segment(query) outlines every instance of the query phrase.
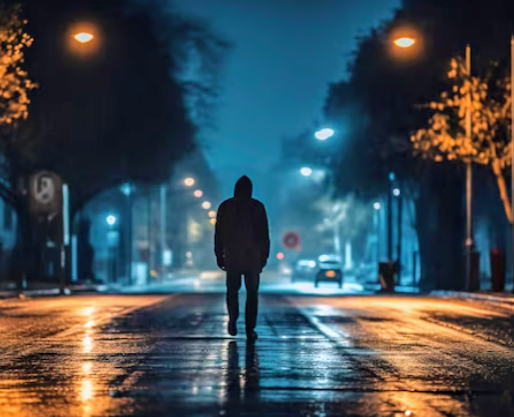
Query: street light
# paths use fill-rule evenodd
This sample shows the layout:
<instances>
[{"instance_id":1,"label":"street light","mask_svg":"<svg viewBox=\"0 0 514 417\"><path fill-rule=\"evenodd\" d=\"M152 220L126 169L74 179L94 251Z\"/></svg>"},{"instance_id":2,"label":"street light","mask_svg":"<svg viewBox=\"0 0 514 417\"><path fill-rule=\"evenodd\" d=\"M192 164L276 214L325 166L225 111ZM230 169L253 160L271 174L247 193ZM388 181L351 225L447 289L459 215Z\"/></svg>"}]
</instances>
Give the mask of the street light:
<instances>
[{"instance_id":1,"label":"street light","mask_svg":"<svg viewBox=\"0 0 514 417\"><path fill-rule=\"evenodd\" d=\"M202 204L202 208L206 210L209 210L212 206L212 204L208 201L204 201Z\"/></svg>"},{"instance_id":2,"label":"street light","mask_svg":"<svg viewBox=\"0 0 514 417\"><path fill-rule=\"evenodd\" d=\"M215 218L216 216L216 211L210 211L208 214L209 217L211 218Z\"/></svg>"},{"instance_id":3,"label":"street light","mask_svg":"<svg viewBox=\"0 0 514 417\"><path fill-rule=\"evenodd\" d=\"M472 161L469 157L466 163L466 239L465 243L466 249L466 277L465 285L467 290L471 289L472 260L474 249L473 212L473 206L472 202L473 192L473 178ZM472 137L472 104L471 89L468 89L466 100L465 123L465 133L466 139L470 144ZM393 42L396 46L404 49L412 47L416 42L415 37L404 36L397 37ZM467 45L465 51L465 61L466 75L469 81L471 78L471 46ZM514 36L511 41L511 58L512 62L511 77L514 80ZM512 139L514 139L514 122L512 124ZM512 146L512 159L514 163L514 146ZM514 100L512 100L512 112L514 115ZM514 192L514 176L511 185ZM513 241L514 239L514 228L513 230ZM514 174L514 166L512 169ZM513 271L514 269L514 261L513 263ZM512 91L514 92L514 86Z\"/></svg>"},{"instance_id":4,"label":"street light","mask_svg":"<svg viewBox=\"0 0 514 417\"><path fill-rule=\"evenodd\" d=\"M117 219L116 216L112 215L110 215L106 217L106 222L109 226L113 226L117 223Z\"/></svg>"},{"instance_id":5,"label":"street light","mask_svg":"<svg viewBox=\"0 0 514 417\"><path fill-rule=\"evenodd\" d=\"M375 202L373 206L376 211L379 211L381 208L381 203L379 202Z\"/></svg>"},{"instance_id":6,"label":"street light","mask_svg":"<svg viewBox=\"0 0 514 417\"><path fill-rule=\"evenodd\" d=\"M315 138L321 141L324 141L332 137L335 133L333 129L329 128L325 128L320 130L315 133Z\"/></svg>"},{"instance_id":7,"label":"street light","mask_svg":"<svg viewBox=\"0 0 514 417\"><path fill-rule=\"evenodd\" d=\"M401 48L409 48L413 46L416 42L416 39L415 39L411 37L401 37L396 39L395 38L394 43L395 45Z\"/></svg>"},{"instance_id":8,"label":"street light","mask_svg":"<svg viewBox=\"0 0 514 417\"><path fill-rule=\"evenodd\" d=\"M211 218L213 219L210 219L210 223L213 225L217 224L216 223L216 219L215 218Z\"/></svg>"},{"instance_id":9,"label":"street light","mask_svg":"<svg viewBox=\"0 0 514 417\"><path fill-rule=\"evenodd\" d=\"M91 42L94 38L94 35L88 32L81 32L74 35L74 39L80 43L84 43L83 44Z\"/></svg>"},{"instance_id":10,"label":"street light","mask_svg":"<svg viewBox=\"0 0 514 417\"><path fill-rule=\"evenodd\" d=\"M194 195L197 198L201 198L203 195L203 191L199 190L195 190Z\"/></svg>"},{"instance_id":11,"label":"street light","mask_svg":"<svg viewBox=\"0 0 514 417\"><path fill-rule=\"evenodd\" d=\"M300 171L301 175L308 177L312 175L312 169L308 167L302 167Z\"/></svg>"},{"instance_id":12,"label":"street light","mask_svg":"<svg viewBox=\"0 0 514 417\"><path fill-rule=\"evenodd\" d=\"M190 177L184 180L184 183L186 187L191 187L195 185L195 179Z\"/></svg>"}]
</instances>

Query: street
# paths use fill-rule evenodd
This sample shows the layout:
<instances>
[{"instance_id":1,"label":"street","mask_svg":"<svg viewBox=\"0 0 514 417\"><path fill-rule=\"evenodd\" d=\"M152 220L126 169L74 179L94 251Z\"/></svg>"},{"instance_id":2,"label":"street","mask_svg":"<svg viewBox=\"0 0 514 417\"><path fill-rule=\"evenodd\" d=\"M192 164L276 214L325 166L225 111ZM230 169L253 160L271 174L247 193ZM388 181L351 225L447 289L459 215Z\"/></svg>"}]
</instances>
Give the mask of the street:
<instances>
[{"instance_id":1,"label":"street","mask_svg":"<svg viewBox=\"0 0 514 417\"><path fill-rule=\"evenodd\" d=\"M223 293L144 295L90 295L27 299L8 299L0 302L1 355L0 416L45 416L339 416L343 415L374 416L487 416L514 415L512 405L514 357L513 307L467 301L403 296L360 296L316 297L265 294L261 296L261 313L258 326L259 338L255 346L245 343L243 322L239 323L240 336L232 338L227 335Z\"/></svg>"}]
</instances>

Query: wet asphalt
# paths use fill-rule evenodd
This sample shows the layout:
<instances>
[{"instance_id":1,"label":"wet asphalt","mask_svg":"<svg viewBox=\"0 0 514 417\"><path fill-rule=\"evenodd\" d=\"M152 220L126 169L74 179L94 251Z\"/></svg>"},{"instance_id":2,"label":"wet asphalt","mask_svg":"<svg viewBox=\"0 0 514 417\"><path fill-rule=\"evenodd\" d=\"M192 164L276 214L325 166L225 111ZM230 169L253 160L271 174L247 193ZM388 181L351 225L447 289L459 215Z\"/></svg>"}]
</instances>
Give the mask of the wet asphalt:
<instances>
[{"instance_id":1,"label":"wet asphalt","mask_svg":"<svg viewBox=\"0 0 514 417\"><path fill-rule=\"evenodd\" d=\"M412 296L349 296L325 297L262 295L258 326L259 340L254 344L245 342L243 322L239 322L240 336L233 338L226 334L227 319L223 294L143 295L92 295L0 301L0 417L51 416L312 416L514 416L514 308L507 306Z\"/></svg>"}]
</instances>

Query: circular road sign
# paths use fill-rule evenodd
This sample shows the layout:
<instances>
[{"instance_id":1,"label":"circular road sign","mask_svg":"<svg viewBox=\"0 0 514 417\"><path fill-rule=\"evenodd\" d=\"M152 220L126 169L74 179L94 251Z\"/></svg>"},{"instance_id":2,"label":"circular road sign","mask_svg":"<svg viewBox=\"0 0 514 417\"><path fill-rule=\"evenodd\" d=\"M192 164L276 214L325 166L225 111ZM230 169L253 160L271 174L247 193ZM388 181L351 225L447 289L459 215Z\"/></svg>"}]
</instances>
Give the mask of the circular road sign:
<instances>
[{"instance_id":1,"label":"circular road sign","mask_svg":"<svg viewBox=\"0 0 514 417\"><path fill-rule=\"evenodd\" d=\"M300 238L299 234L293 231L290 231L285 233L282 240L283 246L289 249L293 249L297 247L300 243Z\"/></svg>"},{"instance_id":2,"label":"circular road sign","mask_svg":"<svg viewBox=\"0 0 514 417\"><path fill-rule=\"evenodd\" d=\"M62 180L55 174L50 172L42 171L32 176L30 180L30 189L31 203L33 211L40 214L53 214L60 211L62 203Z\"/></svg>"}]
</instances>

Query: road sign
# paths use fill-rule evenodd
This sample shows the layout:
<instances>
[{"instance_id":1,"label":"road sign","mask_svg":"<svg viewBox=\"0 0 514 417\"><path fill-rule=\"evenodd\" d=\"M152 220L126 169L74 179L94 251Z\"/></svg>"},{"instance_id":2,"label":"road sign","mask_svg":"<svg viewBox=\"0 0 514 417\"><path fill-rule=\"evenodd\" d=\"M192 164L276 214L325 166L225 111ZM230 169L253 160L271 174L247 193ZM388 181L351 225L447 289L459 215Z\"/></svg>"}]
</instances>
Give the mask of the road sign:
<instances>
[{"instance_id":1,"label":"road sign","mask_svg":"<svg viewBox=\"0 0 514 417\"><path fill-rule=\"evenodd\" d=\"M284 234L282 241L283 246L289 249L293 249L297 248L300 244L300 238L299 234L293 231L289 231Z\"/></svg>"},{"instance_id":2,"label":"road sign","mask_svg":"<svg viewBox=\"0 0 514 417\"><path fill-rule=\"evenodd\" d=\"M63 196L62 189L62 180L55 174L47 171L43 171L33 175L30 179L30 187L31 209L37 214L50 216L59 213L62 209L62 200Z\"/></svg>"}]
</instances>

